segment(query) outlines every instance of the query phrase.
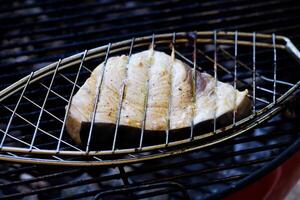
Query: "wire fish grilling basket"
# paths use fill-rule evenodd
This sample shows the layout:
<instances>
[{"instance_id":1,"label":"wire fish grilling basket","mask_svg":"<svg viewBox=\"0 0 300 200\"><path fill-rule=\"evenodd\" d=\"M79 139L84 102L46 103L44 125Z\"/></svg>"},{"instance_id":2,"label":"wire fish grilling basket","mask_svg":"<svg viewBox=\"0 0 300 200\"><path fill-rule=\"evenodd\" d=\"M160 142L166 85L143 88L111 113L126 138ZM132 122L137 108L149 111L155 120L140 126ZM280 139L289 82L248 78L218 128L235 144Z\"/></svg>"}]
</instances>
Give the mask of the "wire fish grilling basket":
<instances>
[{"instance_id":1,"label":"wire fish grilling basket","mask_svg":"<svg viewBox=\"0 0 300 200\"><path fill-rule=\"evenodd\" d=\"M0 125L0 160L30 163L85 166L94 165L111 165L137 162L184 153L210 146L229 139L245 132L257 126L281 110L293 96L300 86L300 81L292 79L286 80L281 80L281 74L293 73L293 69L298 69L300 61L300 53L288 38L271 34L208 31L204 32L177 33L163 34L142 37L115 43L88 50L70 57L62 59L32 73L0 92L0 113L9 113L8 118L1 118ZM200 134L195 133L192 122L188 138L174 140L169 140L169 128L165 131L164 142L144 146L144 125L141 129L139 139L139 145L120 149L117 145L119 121L118 117L112 142L109 150L93 150L89 148L94 133L91 127L88 137L86 147L78 146L71 140L65 130L66 121L73 96L88 77L94 68L101 62L105 63L109 57L128 53L129 59L132 53L146 50L150 47L158 50L163 51L189 64L193 71L199 70L209 73L219 80L230 83L237 89L249 89L249 97L252 102L252 113L240 120L236 120L236 111L233 111L232 124L219 127L215 116L210 130ZM93 117L89 126L93 127L95 115L97 98L95 98ZM273 63L265 63L266 56L273 59ZM120 116L121 97L117 115ZM264 71L272 72L265 76ZM120 91L124 93L124 88Z\"/></svg>"}]
</instances>

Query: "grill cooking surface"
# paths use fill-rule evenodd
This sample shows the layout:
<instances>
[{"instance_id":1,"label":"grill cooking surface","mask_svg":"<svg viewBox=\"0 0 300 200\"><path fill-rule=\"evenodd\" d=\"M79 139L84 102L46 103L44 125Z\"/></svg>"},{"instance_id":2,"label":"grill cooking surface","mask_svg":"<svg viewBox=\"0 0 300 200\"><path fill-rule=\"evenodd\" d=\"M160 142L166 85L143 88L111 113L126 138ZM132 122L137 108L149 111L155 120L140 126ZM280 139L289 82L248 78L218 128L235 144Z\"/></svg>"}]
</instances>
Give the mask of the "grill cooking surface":
<instances>
[{"instance_id":1,"label":"grill cooking surface","mask_svg":"<svg viewBox=\"0 0 300 200\"><path fill-rule=\"evenodd\" d=\"M59 59L83 50L99 46L106 43L142 35L163 32L219 29L255 31L269 33L274 32L290 37L297 45L299 41L297 21L299 9L293 1L286 2L274 1L251 3L247 1L205 2L182 2L176 1L166 2L122 2L116 5L110 2L98 2L90 1L86 3L81 2L76 4L72 1L66 1L64 8L61 1L26 2L17 2L12 5L7 1L2 4L1 13L1 28L3 36L1 58L1 77L1 89L34 70L44 66ZM183 198L187 195L194 197L212 198L246 182L255 170L262 171L268 168L283 157L283 152L286 148L285 154L292 152L292 146L296 147L299 130L296 126L297 118L291 109L280 113L267 122L241 136L211 148L177 157L171 157L143 163L127 165L116 168L95 168L91 169L77 168L55 168L49 167L3 164L0 181L0 193L5 194L4 198L23 195L45 197L42 193L47 193L47 198L53 198L58 197L71 198L87 196L94 196L101 192L98 196L110 198L114 195L123 195L120 191L124 190L139 198L158 195L169 195L174 198ZM291 72L295 64L288 54L278 52L278 80L288 80L294 84L298 79L299 69L296 68ZM257 49L257 70L267 77L273 78L273 50L267 51ZM36 112L39 108L34 106L30 101L26 100L20 102L23 114L29 119L37 116ZM23 140L29 139L32 131L29 127L28 132L24 133L17 130L26 129L16 122L12 124L13 134ZM230 66L233 59L226 52L233 53L232 49L224 47L218 50L223 65ZM252 67L252 51L247 50L239 55L239 59L246 65ZM42 105L43 99L38 92L40 88L36 90L32 89L32 93L27 95L39 105ZM39 137L41 141L37 140L38 148L46 148L54 144L49 140ZM199 66L211 66L213 63L199 52ZM5 111L0 123L6 125L12 112L5 108L0 108ZM238 72L240 77L250 82L253 75L246 70ZM215 57L213 47L208 46L202 51L211 58ZM49 115L47 120L40 122L47 128L54 120ZM17 97L6 104L11 110L17 104ZM190 49L185 54L189 60L193 60ZM232 76L226 77L224 72L224 81L228 82L232 81ZM67 77L74 79L76 74L69 72ZM57 104L57 98L53 95L53 103ZM62 77L62 83L68 84L67 80ZM91 62L83 67L95 66ZM51 109L52 113L62 108ZM16 146L14 139L10 145ZM273 98L271 93L266 99ZM261 96L264 92L255 94ZM15 69L19 72L16 76ZM268 85L269 89L274 86ZM81 83L86 79L82 78Z\"/></svg>"}]
</instances>

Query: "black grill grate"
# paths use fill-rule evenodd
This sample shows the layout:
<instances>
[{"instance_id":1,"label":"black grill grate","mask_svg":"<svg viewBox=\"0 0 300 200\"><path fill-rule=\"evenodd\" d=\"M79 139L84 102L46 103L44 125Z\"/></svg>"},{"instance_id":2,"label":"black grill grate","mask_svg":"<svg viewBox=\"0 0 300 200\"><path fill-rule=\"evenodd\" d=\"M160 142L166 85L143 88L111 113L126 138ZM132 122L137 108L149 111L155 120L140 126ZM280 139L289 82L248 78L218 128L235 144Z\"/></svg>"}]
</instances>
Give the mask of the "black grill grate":
<instances>
[{"instance_id":1,"label":"black grill grate","mask_svg":"<svg viewBox=\"0 0 300 200\"><path fill-rule=\"evenodd\" d=\"M300 9L297 5L297 1L282 1L276 0L258 1L240 0L218 1L125 1L79 1L73 0L63 1L57 0L38 1L2 1L0 8L1 51L0 56L0 89L4 88L33 70L64 57L86 49L135 36L148 35L156 33L179 31L209 30L214 29L225 30L253 31L279 34L288 36L296 45L300 44L299 32L300 28L298 24ZM186 189L190 197L200 196L204 199L217 198L223 193L246 182L254 171L266 169L273 165L274 160L283 156L283 151L296 144L299 137L299 128L295 125L298 118L289 118L286 113L291 114L287 110L258 128L244 135L206 150L187 154L183 156L112 168L65 168L22 165L18 164L0 163L0 198L6 199L27 196L43 199L69 199L98 196L109 199L113 197L135 197L144 198L159 195L176 199L184 199ZM0 117L6 121L10 113L8 112ZM265 52L256 52L262 57ZM264 71L266 75L272 72Z\"/></svg>"}]
</instances>

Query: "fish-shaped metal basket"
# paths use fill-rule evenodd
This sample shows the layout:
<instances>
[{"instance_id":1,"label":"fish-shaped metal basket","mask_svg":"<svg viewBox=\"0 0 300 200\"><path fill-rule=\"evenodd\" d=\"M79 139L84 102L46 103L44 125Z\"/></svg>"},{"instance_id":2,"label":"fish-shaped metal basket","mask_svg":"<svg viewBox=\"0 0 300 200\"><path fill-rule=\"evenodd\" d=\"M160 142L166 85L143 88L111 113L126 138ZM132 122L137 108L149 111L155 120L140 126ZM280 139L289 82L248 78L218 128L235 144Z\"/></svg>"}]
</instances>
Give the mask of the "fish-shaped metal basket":
<instances>
[{"instance_id":1,"label":"fish-shaped metal basket","mask_svg":"<svg viewBox=\"0 0 300 200\"><path fill-rule=\"evenodd\" d=\"M288 38L271 34L208 31L198 32L161 34L127 40L95 48L58 61L34 72L0 92L0 113L10 113L10 119L0 119L4 125L0 132L0 160L7 160L21 162L66 165L110 165L141 161L179 154L207 147L229 139L249 130L270 118L282 109L297 91L300 85L300 80L281 80L281 74L299 67L300 53ZM132 66L141 63L140 69L150 70L154 59L158 60L157 73L162 77L165 73L160 66L161 60L167 60L169 73L165 82L170 85L168 90L172 91L172 70L182 68L189 76L190 81L188 85L190 96L186 99L193 108L189 109L185 106L176 113L189 113L190 118L186 118L181 128L178 124L181 118L171 119L175 112L172 106L183 94L180 87L176 97L174 92L159 91L168 101L162 108L163 118L155 121L155 117L151 117L149 102L158 97L151 93L151 84L163 84L158 81L152 81L146 78L138 85L133 84L131 91L142 104L132 103L132 107L128 106L132 100L126 95L130 89L128 85L129 79L127 70L135 67L127 67L132 60L136 59ZM125 118L137 115L123 114L129 111L127 107L134 110L134 105L140 105L140 116L135 124ZM109 77L113 83L118 83L119 90L103 93L106 84L106 91L111 90L109 83L104 82L106 70L111 70ZM101 101L107 97L107 116L114 116L106 123L106 118L101 118L101 109L105 108ZM198 87L203 87L204 79L214 85L205 96ZM122 61L124 71L122 78L116 78L118 73L113 67L119 65ZM196 115L209 111L211 116L198 121ZM150 63L142 67L144 60L139 58L143 51ZM265 57L272 58L273 63L264 63ZM263 71L272 71L272 77L264 75ZM204 108L205 101L201 98L209 99L210 104ZM139 94L134 88L145 88ZM239 95L244 95L238 106ZM109 98L113 93L117 93L114 98ZM225 111L217 114L221 107ZM114 64L111 58L118 58ZM90 79L89 87L84 87ZM109 107L114 101L114 107ZM226 104L230 105L226 111Z\"/></svg>"}]
</instances>

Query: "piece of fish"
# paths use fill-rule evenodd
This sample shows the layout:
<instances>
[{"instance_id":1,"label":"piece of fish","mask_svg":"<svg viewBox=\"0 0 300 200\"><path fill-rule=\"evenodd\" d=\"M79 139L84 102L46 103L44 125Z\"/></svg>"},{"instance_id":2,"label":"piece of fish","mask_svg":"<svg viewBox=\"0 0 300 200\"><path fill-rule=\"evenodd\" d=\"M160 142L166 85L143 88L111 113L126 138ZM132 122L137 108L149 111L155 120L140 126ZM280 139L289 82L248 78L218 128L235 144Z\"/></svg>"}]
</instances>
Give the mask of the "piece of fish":
<instances>
[{"instance_id":1,"label":"piece of fish","mask_svg":"<svg viewBox=\"0 0 300 200\"><path fill-rule=\"evenodd\" d=\"M235 90L232 85L217 81L217 88L215 80L211 75L204 73L196 72L196 86L193 80L193 70L187 65L181 61L170 56L162 52L152 50L148 50L139 53L133 54L128 62L128 56L118 56L109 58L105 66L103 63L96 67L90 76L83 85L73 97L68 115L66 126L68 132L72 138L78 144L82 144L82 124L91 122L97 86L103 77L95 119L95 126L98 124L108 124L115 125L118 117L118 109L121 96L121 92L124 84L124 92L120 115L120 126L124 127L141 128L145 115L145 130L159 133L168 129L173 130L184 129L190 127L192 120L196 126L201 127L201 123L214 119L214 114L218 118L225 122L232 122L232 114L236 104L237 113L236 117L239 119L246 114L250 107L250 103L247 90L241 91ZM94 129L93 136L101 138L102 127ZM102 76L104 66L104 76ZM113 134L112 130L109 134Z\"/></svg>"}]
</instances>

